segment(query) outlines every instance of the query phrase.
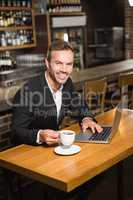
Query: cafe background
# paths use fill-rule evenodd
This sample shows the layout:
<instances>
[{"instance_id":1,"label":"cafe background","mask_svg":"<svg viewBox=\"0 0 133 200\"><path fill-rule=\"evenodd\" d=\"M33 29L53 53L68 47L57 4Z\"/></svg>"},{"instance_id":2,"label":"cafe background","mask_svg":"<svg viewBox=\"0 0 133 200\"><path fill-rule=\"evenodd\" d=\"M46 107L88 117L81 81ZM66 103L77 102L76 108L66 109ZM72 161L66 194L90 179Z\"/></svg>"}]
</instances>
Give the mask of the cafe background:
<instances>
[{"instance_id":1,"label":"cafe background","mask_svg":"<svg viewBox=\"0 0 133 200\"><path fill-rule=\"evenodd\" d=\"M9 136L12 113L11 103L14 95L24 82L35 76L36 76L43 72L44 68L44 58L46 55L47 48L54 39L63 39L71 42L75 49L75 64L74 66L76 71L82 70L88 68L99 67L104 64L113 63L127 59L133 58L133 7L129 6L128 0L114 0L110 1L104 0L99 1L97 0L72 0L46 0L1 0L0 3L0 151L11 147ZM106 179L101 184L102 191L98 187L96 193L92 195L91 199L97 199L99 195L95 194L101 194L104 199L103 189L104 190L111 195L108 195L111 200L116 198L116 196L112 196L114 190L116 190L115 177L116 169L114 166L113 169L106 172ZM130 184L132 177L131 168L132 170L132 158L125 161L125 176L124 176L126 188L125 194L125 198L129 200L133 198L132 188ZM36 186L40 191L41 185L35 185L31 180L21 177L22 181L21 186L25 191L29 191ZM0 172L0 200L5 199L5 181L1 169ZM116 77L111 77L108 81L108 88L111 88L114 92L117 82ZM17 190L14 179L14 192Z\"/></svg>"}]
</instances>

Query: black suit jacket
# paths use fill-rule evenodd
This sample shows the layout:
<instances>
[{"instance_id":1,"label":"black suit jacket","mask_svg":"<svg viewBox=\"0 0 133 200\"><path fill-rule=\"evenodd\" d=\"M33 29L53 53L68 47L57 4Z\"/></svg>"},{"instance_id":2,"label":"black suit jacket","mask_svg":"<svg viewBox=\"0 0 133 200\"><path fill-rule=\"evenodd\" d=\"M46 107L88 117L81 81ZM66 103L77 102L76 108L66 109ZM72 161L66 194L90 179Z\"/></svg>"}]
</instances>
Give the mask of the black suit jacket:
<instances>
[{"instance_id":1,"label":"black suit jacket","mask_svg":"<svg viewBox=\"0 0 133 200\"><path fill-rule=\"evenodd\" d=\"M82 117L88 116L93 118L93 115L90 113L86 104L79 96L75 90L72 82L70 78L67 81L63 86L62 95L62 104L58 122L57 121L57 117L56 106L51 92L48 86L44 75L35 78L31 80L22 87L16 94L14 98L13 111L12 127L11 140L14 144L20 144L24 143L29 144L36 144L37 133L41 129L49 129L58 130L60 124L62 120L67 114L70 110L72 114L72 117L76 118L80 121L84 118Z\"/></svg>"}]
</instances>

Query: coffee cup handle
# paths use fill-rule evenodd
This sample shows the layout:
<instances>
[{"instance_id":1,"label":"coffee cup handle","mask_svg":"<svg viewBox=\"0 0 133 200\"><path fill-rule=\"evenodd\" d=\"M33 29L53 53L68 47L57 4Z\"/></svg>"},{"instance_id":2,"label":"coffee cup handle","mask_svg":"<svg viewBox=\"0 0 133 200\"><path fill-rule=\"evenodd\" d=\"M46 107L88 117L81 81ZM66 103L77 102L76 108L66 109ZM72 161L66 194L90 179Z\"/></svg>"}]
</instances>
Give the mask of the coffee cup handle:
<instances>
[{"instance_id":1,"label":"coffee cup handle","mask_svg":"<svg viewBox=\"0 0 133 200\"><path fill-rule=\"evenodd\" d=\"M60 131L58 132L59 134L58 141L58 145L61 146L62 144L61 145L60 135Z\"/></svg>"}]
</instances>

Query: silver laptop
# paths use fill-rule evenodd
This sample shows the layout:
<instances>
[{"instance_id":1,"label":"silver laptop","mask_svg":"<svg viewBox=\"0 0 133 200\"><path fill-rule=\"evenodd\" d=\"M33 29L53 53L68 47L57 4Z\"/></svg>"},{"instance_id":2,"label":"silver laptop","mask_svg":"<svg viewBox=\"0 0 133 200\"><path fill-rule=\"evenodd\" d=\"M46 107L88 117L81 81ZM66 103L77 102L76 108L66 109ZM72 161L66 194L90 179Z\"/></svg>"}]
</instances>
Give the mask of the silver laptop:
<instances>
[{"instance_id":1,"label":"silver laptop","mask_svg":"<svg viewBox=\"0 0 133 200\"><path fill-rule=\"evenodd\" d=\"M121 117L122 113L122 109L121 109L118 107L116 107L115 114L112 126L107 125L101 126L103 127L103 131L101 133L95 132L97 133L91 133L93 132L89 129L87 129L85 133L81 133L76 135L75 141L77 142L81 142L96 143L103 143L105 144L110 143L110 142L112 138L115 134L118 131Z\"/></svg>"}]
</instances>

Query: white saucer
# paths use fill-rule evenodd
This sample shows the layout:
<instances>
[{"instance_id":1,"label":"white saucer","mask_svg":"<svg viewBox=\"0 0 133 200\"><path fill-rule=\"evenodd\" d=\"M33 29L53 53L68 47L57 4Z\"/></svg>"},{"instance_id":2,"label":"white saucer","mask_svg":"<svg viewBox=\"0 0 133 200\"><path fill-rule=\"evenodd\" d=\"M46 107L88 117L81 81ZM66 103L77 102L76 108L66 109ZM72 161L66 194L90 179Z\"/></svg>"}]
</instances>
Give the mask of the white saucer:
<instances>
[{"instance_id":1,"label":"white saucer","mask_svg":"<svg viewBox=\"0 0 133 200\"><path fill-rule=\"evenodd\" d=\"M70 155L75 154L79 152L80 152L81 148L81 147L77 145L73 145L69 148L63 148L62 146L58 146L54 148L54 152L61 155Z\"/></svg>"}]
</instances>

